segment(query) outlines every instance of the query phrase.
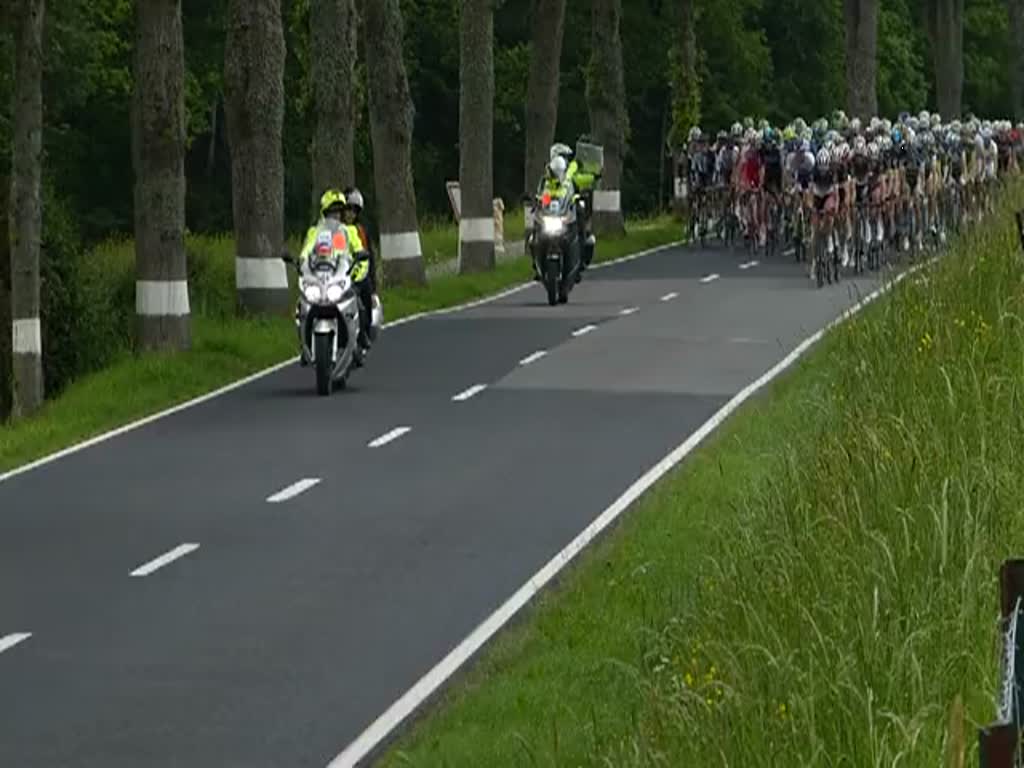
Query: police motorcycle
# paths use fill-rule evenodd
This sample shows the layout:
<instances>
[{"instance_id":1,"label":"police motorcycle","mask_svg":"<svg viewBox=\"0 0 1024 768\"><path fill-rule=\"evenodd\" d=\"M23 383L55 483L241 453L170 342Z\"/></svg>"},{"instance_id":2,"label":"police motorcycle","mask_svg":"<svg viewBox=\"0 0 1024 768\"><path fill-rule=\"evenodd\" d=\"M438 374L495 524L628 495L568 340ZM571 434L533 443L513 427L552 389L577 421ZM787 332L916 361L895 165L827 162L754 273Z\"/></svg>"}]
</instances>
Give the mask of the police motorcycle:
<instances>
[{"instance_id":1,"label":"police motorcycle","mask_svg":"<svg viewBox=\"0 0 1024 768\"><path fill-rule=\"evenodd\" d=\"M582 201L575 201L570 189L564 189L561 195L556 196L547 191L539 195L525 197L523 202L531 208L533 226L528 235L527 244L532 256L536 279L545 285L549 305L566 303L580 269L580 242L578 234L578 206L583 205Z\"/></svg>"},{"instance_id":2,"label":"police motorcycle","mask_svg":"<svg viewBox=\"0 0 1024 768\"><path fill-rule=\"evenodd\" d=\"M311 254L305 261L299 262L287 252L280 258L295 267L298 274L300 296L296 324L303 360L312 365L315 372L317 393L322 396L329 395L335 387L343 389L353 368L361 366L363 353L358 344L360 329L360 311L368 311L361 306L355 284L365 278L369 267L369 260L354 260L345 227L338 222L328 221L318 226ZM376 300L371 310L370 339L375 340L383 321L383 309Z\"/></svg>"}]
</instances>

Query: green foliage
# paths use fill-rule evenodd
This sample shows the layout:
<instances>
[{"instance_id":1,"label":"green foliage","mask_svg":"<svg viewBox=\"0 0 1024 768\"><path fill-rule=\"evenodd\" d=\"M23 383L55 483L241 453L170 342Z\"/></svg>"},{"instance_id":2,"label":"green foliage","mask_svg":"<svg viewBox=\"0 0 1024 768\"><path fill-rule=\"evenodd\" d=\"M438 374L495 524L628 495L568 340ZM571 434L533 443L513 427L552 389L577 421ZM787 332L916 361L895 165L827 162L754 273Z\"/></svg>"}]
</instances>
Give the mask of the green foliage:
<instances>
[{"instance_id":1,"label":"green foliage","mask_svg":"<svg viewBox=\"0 0 1024 768\"><path fill-rule=\"evenodd\" d=\"M879 110L886 115L895 115L904 110L917 113L930 101L931 83L931 65L927 48L927 38L922 25L917 22L911 13L910 0L894 0L890 3L880 3L878 52L879 56L878 89Z\"/></svg>"},{"instance_id":2,"label":"green foliage","mask_svg":"<svg viewBox=\"0 0 1024 768\"><path fill-rule=\"evenodd\" d=\"M965 4L964 40L965 68L964 109L977 115L993 118L1001 118L1011 115L1008 73L1010 64L1009 57L1009 22L1006 3L1001 0L976 0Z\"/></svg>"}]
</instances>

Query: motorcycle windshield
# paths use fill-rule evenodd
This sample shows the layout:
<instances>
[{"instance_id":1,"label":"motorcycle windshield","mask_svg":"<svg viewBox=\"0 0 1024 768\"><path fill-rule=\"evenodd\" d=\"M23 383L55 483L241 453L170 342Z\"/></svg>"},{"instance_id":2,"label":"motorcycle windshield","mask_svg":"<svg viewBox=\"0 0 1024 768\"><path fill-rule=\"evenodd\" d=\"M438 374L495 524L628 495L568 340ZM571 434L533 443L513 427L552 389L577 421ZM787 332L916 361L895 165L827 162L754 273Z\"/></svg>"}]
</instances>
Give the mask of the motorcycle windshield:
<instances>
[{"instance_id":1,"label":"motorcycle windshield","mask_svg":"<svg viewBox=\"0 0 1024 768\"><path fill-rule=\"evenodd\" d=\"M567 212L569 200L567 192L564 192L558 196L545 197L542 203L541 210L544 215L557 216L561 216Z\"/></svg>"},{"instance_id":2,"label":"motorcycle windshield","mask_svg":"<svg viewBox=\"0 0 1024 768\"><path fill-rule=\"evenodd\" d=\"M337 222L329 221L320 226L316 234L312 253L309 260L309 266L312 273L324 275L346 274L351 260L351 251L346 229Z\"/></svg>"}]
</instances>

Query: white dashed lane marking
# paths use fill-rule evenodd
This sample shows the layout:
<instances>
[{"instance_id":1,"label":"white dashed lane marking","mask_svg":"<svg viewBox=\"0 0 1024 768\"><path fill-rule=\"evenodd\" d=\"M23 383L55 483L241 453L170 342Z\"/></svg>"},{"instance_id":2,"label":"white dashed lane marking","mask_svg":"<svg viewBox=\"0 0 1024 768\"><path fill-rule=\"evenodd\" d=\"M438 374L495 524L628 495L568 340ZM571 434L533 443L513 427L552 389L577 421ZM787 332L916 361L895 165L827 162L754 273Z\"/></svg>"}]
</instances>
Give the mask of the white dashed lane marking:
<instances>
[{"instance_id":1,"label":"white dashed lane marking","mask_svg":"<svg viewBox=\"0 0 1024 768\"><path fill-rule=\"evenodd\" d=\"M368 443L368 447L373 448L381 447L401 437L411 431L411 427L403 426L394 429Z\"/></svg>"},{"instance_id":2,"label":"white dashed lane marking","mask_svg":"<svg viewBox=\"0 0 1024 768\"><path fill-rule=\"evenodd\" d=\"M134 577L142 577L147 576L159 569L189 554L199 548L199 543L184 543L164 554L136 568L130 575Z\"/></svg>"}]
</instances>

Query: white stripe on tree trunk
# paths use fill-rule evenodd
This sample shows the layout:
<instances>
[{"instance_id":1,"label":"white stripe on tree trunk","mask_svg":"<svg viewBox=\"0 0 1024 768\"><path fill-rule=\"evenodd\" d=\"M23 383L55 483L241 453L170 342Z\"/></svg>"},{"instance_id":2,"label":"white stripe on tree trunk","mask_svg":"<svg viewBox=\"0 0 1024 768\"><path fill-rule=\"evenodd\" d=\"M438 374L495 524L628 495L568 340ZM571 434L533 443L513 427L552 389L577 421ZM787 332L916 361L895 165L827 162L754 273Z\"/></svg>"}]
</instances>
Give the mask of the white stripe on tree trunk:
<instances>
[{"instance_id":1,"label":"white stripe on tree trunk","mask_svg":"<svg viewBox=\"0 0 1024 768\"><path fill-rule=\"evenodd\" d=\"M420 238L418 231L400 233L381 233L381 253L383 261L402 259L420 258L422 254Z\"/></svg>"},{"instance_id":2,"label":"white stripe on tree trunk","mask_svg":"<svg viewBox=\"0 0 1024 768\"><path fill-rule=\"evenodd\" d=\"M27 319L17 319L13 321L12 332L12 350L14 354L40 355L42 350L41 335L41 326L39 318L29 318Z\"/></svg>"},{"instance_id":3,"label":"white stripe on tree trunk","mask_svg":"<svg viewBox=\"0 0 1024 768\"><path fill-rule=\"evenodd\" d=\"M136 284L136 314L143 316L184 316L190 314L190 309L187 280L152 281L138 280Z\"/></svg>"},{"instance_id":4,"label":"white stripe on tree trunk","mask_svg":"<svg viewBox=\"0 0 1024 768\"><path fill-rule=\"evenodd\" d=\"M249 258L235 257L236 289L287 289L288 285L286 266L284 262L278 258Z\"/></svg>"},{"instance_id":5,"label":"white stripe on tree trunk","mask_svg":"<svg viewBox=\"0 0 1024 768\"><path fill-rule=\"evenodd\" d=\"M486 218L464 218L460 220L459 230L460 234L460 240L463 242L494 242L495 238L495 229L493 216Z\"/></svg>"},{"instance_id":6,"label":"white stripe on tree trunk","mask_svg":"<svg viewBox=\"0 0 1024 768\"><path fill-rule=\"evenodd\" d=\"M612 211L616 212L621 210L621 198L619 190L595 190L593 194L594 206L594 211Z\"/></svg>"}]
</instances>

